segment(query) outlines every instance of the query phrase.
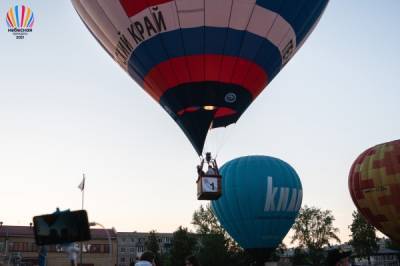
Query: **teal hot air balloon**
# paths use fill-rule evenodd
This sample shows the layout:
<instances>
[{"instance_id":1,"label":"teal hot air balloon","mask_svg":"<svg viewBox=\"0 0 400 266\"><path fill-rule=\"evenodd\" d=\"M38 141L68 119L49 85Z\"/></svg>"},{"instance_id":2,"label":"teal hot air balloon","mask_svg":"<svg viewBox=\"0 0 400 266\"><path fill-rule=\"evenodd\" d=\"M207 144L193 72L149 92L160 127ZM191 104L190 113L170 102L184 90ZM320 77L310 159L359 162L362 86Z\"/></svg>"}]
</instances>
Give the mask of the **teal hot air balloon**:
<instances>
[{"instance_id":1,"label":"teal hot air balloon","mask_svg":"<svg viewBox=\"0 0 400 266\"><path fill-rule=\"evenodd\" d=\"M243 248L249 251L255 255L259 261L264 261L269 257L269 253L275 249L281 242L291 227L296 217L301 206L302 198L302 186L299 177L293 168L285 162L276 158L265 156L248 156L238 158L230 161L223 165L221 169L224 192L220 198L212 202L212 208L222 226L238 243Z\"/></svg>"}]
</instances>

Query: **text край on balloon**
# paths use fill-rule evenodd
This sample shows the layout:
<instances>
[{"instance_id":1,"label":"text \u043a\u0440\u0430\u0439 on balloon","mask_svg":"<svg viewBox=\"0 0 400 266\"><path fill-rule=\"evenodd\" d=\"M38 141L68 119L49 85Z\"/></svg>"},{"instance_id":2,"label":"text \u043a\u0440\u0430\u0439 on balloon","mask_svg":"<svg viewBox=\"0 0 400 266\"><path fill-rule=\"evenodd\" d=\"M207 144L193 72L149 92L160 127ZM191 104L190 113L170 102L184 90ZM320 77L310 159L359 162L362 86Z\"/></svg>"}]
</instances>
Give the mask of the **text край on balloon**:
<instances>
[{"instance_id":1,"label":"text \u043a\u0440\u0430\u0439 on balloon","mask_svg":"<svg viewBox=\"0 0 400 266\"><path fill-rule=\"evenodd\" d=\"M249 105L280 71L302 45L317 23L329 0L286 1L281 0L111 0L71 0L82 20L93 35L115 61L128 72L131 77L162 106L181 128L191 142L198 154L201 154L209 128L225 127L236 122Z\"/></svg>"}]
</instances>

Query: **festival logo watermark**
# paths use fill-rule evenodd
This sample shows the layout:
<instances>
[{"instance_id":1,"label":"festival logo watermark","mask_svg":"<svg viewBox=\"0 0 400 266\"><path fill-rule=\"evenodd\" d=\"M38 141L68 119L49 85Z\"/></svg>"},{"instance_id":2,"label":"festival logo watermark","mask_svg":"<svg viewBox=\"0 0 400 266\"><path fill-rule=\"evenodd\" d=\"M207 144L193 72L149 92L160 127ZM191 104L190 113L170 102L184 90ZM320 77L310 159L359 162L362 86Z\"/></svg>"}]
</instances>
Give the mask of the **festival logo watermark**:
<instances>
[{"instance_id":1,"label":"festival logo watermark","mask_svg":"<svg viewBox=\"0 0 400 266\"><path fill-rule=\"evenodd\" d=\"M34 18L34 14L30 8L24 5L17 5L10 8L6 15L6 20L8 28L8 32L13 34L18 39L24 39L28 34L32 32L34 23L35 22Z\"/></svg>"}]
</instances>

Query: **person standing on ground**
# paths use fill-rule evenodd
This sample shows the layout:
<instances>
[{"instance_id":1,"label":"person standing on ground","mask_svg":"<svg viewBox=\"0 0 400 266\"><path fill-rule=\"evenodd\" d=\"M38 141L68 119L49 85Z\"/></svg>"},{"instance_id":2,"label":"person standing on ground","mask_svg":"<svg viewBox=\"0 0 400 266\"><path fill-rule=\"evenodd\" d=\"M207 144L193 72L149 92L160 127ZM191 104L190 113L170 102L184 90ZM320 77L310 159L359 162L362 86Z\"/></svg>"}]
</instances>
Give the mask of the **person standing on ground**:
<instances>
[{"instance_id":1,"label":"person standing on ground","mask_svg":"<svg viewBox=\"0 0 400 266\"><path fill-rule=\"evenodd\" d=\"M157 266L155 262L155 256L153 252L149 251L145 251L140 257L140 260L134 264L136 265L134 266Z\"/></svg>"}]
</instances>

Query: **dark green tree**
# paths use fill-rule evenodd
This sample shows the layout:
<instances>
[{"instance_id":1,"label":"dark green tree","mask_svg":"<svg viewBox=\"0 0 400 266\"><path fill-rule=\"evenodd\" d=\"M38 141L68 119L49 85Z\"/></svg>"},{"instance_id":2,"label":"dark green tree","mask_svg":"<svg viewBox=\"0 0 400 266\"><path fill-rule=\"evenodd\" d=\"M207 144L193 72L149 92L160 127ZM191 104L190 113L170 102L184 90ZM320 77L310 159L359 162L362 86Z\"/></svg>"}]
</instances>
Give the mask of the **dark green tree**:
<instances>
[{"instance_id":1,"label":"dark green tree","mask_svg":"<svg viewBox=\"0 0 400 266\"><path fill-rule=\"evenodd\" d=\"M202 204L199 208L199 209L194 212L192 220L192 224L196 227L196 233L203 235L204 234L220 234L224 235L225 234L225 230L221 227L216 217L212 211L211 206L210 204L207 204L204 208Z\"/></svg>"},{"instance_id":2,"label":"dark green tree","mask_svg":"<svg viewBox=\"0 0 400 266\"><path fill-rule=\"evenodd\" d=\"M196 243L196 238L189 232L187 228L180 226L173 234L168 265L176 266L183 265L187 256L193 254L195 249Z\"/></svg>"},{"instance_id":3,"label":"dark green tree","mask_svg":"<svg viewBox=\"0 0 400 266\"><path fill-rule=\"evenodd\" d=\"M155 230L151 230L153 231L150 231L146 241L145 242L145 249L151 251L155 254L156 257L155 258L156 263L158 266L162 264L162 261L160 251L159 243L156 231Z\"/></svg>"},{"instance_id":4,"label":"dark green tree","mask_svg":"<svg viewBox=\"0 0 400 266\"><path fill-rule=\"evenodd\" d=\"M274 261L279 261L280 257L287 251L287 247L284 243L280 243L273 253L271 255L271 260Z\"/></svg>"},{"instance_id":5,"label":"dark green tree","mask_svg":"<svg viewBox=\"0 0 400 266\"><path fill-rule=\"evenodd\" d=\"M196 230L196 233L200 235L211 234L223 235L226 242L227 249L230 251L236 251L240 250L240 248L237 243L236 243L219 223L216 217L211 208L211 204L207 203L204 208L202 204L197 211L195 211L193 215L192 222Z\"/></svg>"},{"instance_id":6,"label":"dark green tree","mask_svg":"<svg viewBox=\"0 0 400 266\"><path fill-rule=\"evenodd\" d=\"M239 249L235 251L229 251L229 264L226 266L244 266L253 265L254 263L254 258L247 252L242 249Z\"/></svg>"},{"instance_id":7,"label":"dark green tree","mask_svg":"<svg viewBox=\"0 0 400 266\"><path fill-rule=\"evenodd\" d=\"M225 231L219 224L216 217L212 211L210 204L207 204L204 208L202 204L193 214L192 223L196 227L196 232L199 237L199 242L197 248L197 255L201 265L218 266L224 265L228 265L229 258L228 251L229 242L227 233Z\"/></svg>"},{"instance_id":8,"label":"dark green tree","mask_svg":"<svg viewBox=\"0 0 400 266\"><path fill-rule=\"evenodd\" d=\"M192 223L196 229L196 233L198 234L199 240L196 253L202 265L213 266L213 265L220 266L238 266L249 265L253 262L253 258L237 244L221 226L211 208L210 203L204 206L206 207L201 206L194 212L193 216Z\"/></svg>"},{"instance_id":9,"label":"dark green tree","mask_svg":"<svg viewBox=\"0 0 400 266\"><path fill-rule=\"evenodd\" d=\"M145 244L146 251L147 250L151 251L155 254L158 254L160 250L158 238L155 230L151 230L153 231L150 231L146 241Z\"/></svg>"},{"instance_id":10,"label":"dark green tree","mask_svg":"<svg viewBox=\"0 0 400 266\"><path fill-rule=\"evenodd\" d=\"M305 250L297 247L297 248L294 249L294 254L292 258L292 261L293 265L309 265L310 263L309 257Z\"/></svg>"},{"instance_id":11,"label":"dark green tree","mask_svg":"<svg viewBox=\"0 0 400 266\"><path fill-rule=\"evenodd\" d=\"M376 234L376 229L366 221L364 217L357 211L352 212L353 219L352 223L349 227L352 234L350 235L351 239L349 243L353 246L355 253L359 256L364 258L368 258L369 265L370 263L370 256L378 250L378 246Z\"/></svg>"},{"instance_id":12,"label":"dark green tree","mask_svg":"<svg viewBox=\"0 0 400 266\"><path fill-rule=\"evenodd\" d=\"M326 245L330 246L330 240L334 240L340 243L340 240L337 235L339 229L333 226L333 222L335 219L330 210L324 210L314 207L308 207L307 205L301 208L298 216L292 228L294 230L294 234L292 237L291 243L298 242L300 248L307 248L312 265L319 265L323 264L324 257L323 252L323 247Z\"/></svg>"},{"instance_id":13,"label":"dark green tree","mask_svg":"<svg viewBox=\"0 0 400 266\"><path fill-rule=\"evenodd\" d=\"M198 249L197 256L201 264L201 265L216 266L229 265L229 257L228 250L226 245L226 241L223 235L219 234L205 234L200 237L199 249Z\"/></svg>"}]
</instances>

